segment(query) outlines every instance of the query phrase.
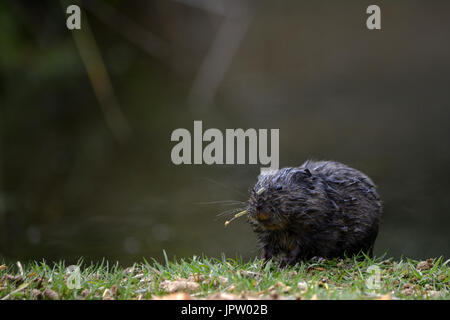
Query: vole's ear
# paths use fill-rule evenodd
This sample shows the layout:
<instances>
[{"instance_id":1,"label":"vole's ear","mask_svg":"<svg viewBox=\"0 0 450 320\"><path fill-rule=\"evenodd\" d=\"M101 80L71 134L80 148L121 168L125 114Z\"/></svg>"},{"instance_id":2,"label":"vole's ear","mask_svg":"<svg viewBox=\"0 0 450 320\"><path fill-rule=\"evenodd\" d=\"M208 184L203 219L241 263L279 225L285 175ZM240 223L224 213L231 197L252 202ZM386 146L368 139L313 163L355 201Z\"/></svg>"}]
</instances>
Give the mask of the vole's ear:
<instances>
[{"instance_id":1,"label":"vole's ear","mask_svg":"<svg viewBox=\"0 0 450 320\"><path fill-rule=\"evenodd\" d=\"M312 174L309 169L305 168L307 169L302 169L295 171L292 177L293 182L299 183L311 177L312 175Z\"/></svg>"}]
</instances>

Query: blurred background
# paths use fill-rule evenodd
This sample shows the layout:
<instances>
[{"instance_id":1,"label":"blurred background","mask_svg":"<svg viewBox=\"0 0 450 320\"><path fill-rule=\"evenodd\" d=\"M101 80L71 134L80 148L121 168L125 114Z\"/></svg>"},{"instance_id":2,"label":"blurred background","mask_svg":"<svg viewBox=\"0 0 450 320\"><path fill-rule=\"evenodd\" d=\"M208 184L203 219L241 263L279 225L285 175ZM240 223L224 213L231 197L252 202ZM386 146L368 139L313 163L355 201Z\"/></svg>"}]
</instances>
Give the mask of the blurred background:
<instances>
[{"instance_id":1,"label":"blurred background","mask_svg":"<svg viewBox=\"0 0 450 320\"><path fill-rule=\"evenodd\" d=\"M65 260L72 262L83 256L85 261L106 259L126 264L153 258L161 261L163 248L171 258L199 255L253 258L258 254L255 236L242 218L224 228L227 210L240 207L238 201L244 201L259 172L259 165L174 165L171 161L171 132L177 128L186 128L193 133L193 120L203 120L203 128L280 128L280 167L301 165L308 158L340 161L363 171L375 181L384 202L384 216L374 252L397 257L427 258L450 254L450 151L448 139L450 132L450 3L446 1L375 1L381 8L381 31L370 31L366 27L368 1L237 1L231 0L89 1L79 2L4 0L0 2L0 258L8 260ZM69 31L66 27L66 6L78 3L82 9L81 30Z\"/></svg>"}]
</instances>

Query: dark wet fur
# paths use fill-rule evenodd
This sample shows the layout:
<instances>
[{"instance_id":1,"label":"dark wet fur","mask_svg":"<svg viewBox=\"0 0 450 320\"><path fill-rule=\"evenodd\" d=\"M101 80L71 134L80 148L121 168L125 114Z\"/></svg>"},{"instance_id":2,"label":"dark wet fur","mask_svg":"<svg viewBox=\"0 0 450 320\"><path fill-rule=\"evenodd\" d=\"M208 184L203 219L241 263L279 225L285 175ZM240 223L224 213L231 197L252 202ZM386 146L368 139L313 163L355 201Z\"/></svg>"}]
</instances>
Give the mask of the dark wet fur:
<instances>
[{"instance_id":1,"label":"dark wet fur","mask_svg":"<svg viewBox=\"0 0 450 320\"><path fill-rule=\"evenodd\" d=\"M337 257L349 256L363 252L372 255L374 243L377 236L380 216L382 211L381 202L374 184L369 177L358 171L340 163L328 161L307 161L301 167L280 169L276 173L258 176L258 181L251 191L247 216L248 220L256 234L263 253L263 258L267 260L276 255L283 255L282 265L291 264L314 257L332 258ZM265 213L266 220L264 222L257 220L258 212ZM257 191L265 187L265 191L258 195Z\"/></svg>"}]
</instances>

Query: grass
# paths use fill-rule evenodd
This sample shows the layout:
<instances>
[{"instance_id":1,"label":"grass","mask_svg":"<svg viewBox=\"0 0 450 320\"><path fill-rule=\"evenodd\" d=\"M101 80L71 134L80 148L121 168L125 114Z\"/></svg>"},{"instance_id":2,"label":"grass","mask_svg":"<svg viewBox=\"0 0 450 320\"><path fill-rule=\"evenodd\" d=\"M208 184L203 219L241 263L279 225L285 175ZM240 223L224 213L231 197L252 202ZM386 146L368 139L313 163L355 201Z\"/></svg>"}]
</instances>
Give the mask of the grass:
<instances>
[{"instance_id":1,"label":"grass","mask_svg":"<svg viewBox=\"0 0 450 320\"><path fill-rule=\"evenodd\" d=\"M258 259L248 262L223 257L219 259L203 257L170 261L164 252L165 262L161 264L156 261L137 263L127 268L105 262L94 264L78 263L80 284L76 285L77 271L61 262L50 264L39 262L8 264L0 264L0 299L179 299L379 299L450 299L450 260L445 261L441 258L418 261L406 258L397 260L381 257L372 259L365 256L330 260L316 259L282 269L274 262L269 261L265 266ZM380 281L371 290L367 284L368 279L374 279L378 273ZM371 272L369 267L377 269Z\"/></svg>"}]
</instances>

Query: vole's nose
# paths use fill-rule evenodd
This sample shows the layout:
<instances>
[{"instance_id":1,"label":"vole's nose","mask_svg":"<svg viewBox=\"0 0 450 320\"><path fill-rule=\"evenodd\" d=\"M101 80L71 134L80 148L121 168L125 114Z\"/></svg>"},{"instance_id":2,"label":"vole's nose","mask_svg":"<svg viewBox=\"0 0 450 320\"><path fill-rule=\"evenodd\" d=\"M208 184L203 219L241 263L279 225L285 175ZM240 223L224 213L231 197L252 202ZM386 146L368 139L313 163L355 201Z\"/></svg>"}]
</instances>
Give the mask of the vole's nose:
<instances>
[{"instance_id":1,"label":"vole's nose","mask_svg":"<svg viewBox=\"0 0 450 320\"><path fill-rule=\"evenodd\" d=\"M267 214L262 212L258 212L257 215L257 219L261 221L264 221L268 219L269 218Z\"/></svg>"}]
</instances>

